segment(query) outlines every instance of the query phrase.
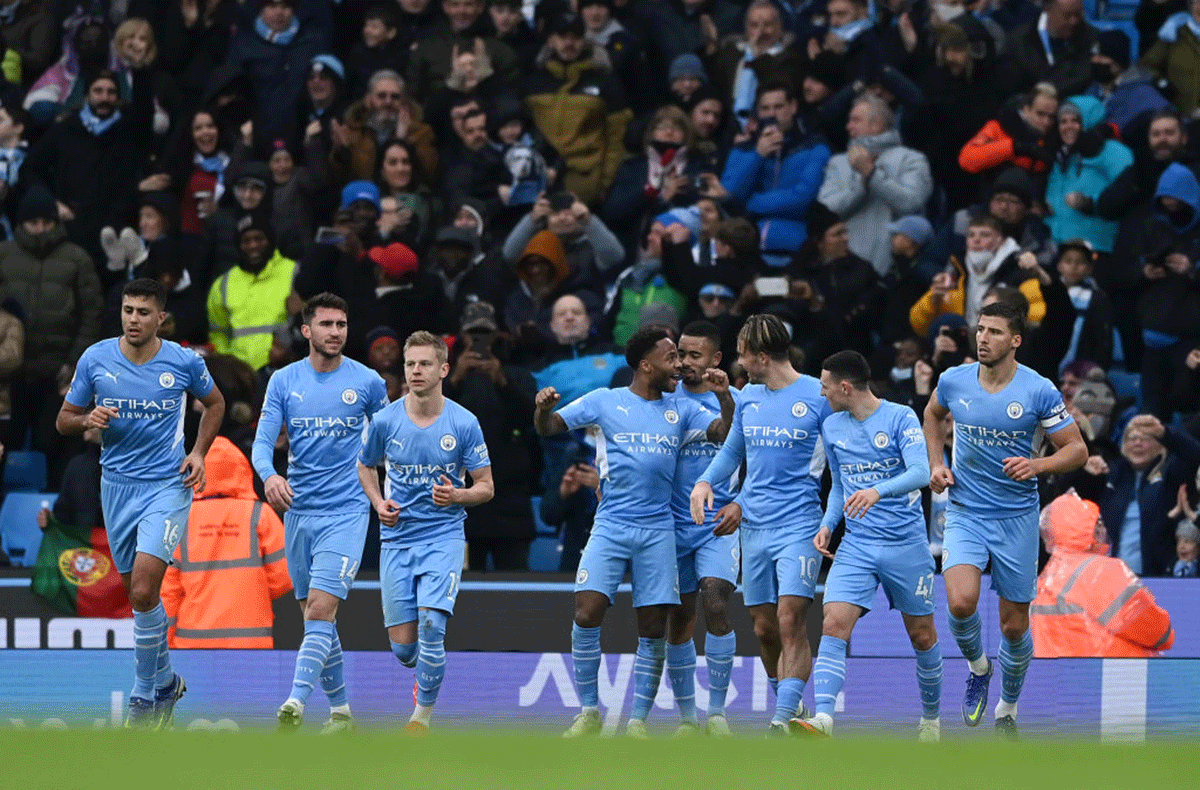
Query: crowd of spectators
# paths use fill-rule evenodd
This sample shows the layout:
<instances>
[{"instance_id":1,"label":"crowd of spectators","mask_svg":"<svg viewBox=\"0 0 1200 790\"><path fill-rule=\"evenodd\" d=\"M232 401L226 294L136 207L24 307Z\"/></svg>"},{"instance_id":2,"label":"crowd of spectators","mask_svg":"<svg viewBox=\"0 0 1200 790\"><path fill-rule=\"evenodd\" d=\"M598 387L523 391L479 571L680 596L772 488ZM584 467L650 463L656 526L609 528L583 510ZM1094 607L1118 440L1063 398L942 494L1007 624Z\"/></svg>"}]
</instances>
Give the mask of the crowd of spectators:
<instances>
[{"instance_id":1,"label":"crowd of spectators","mask_svg":"<svg viewBox=\"0 0 1200 790\"><path fill-rule=\"evenodd\" d=\"M1134 20L1137 39L1087 20L1080 0L424 0L0 0L0 346L0 408L5 446L44 452L54 489L81 446L56 436L52 423L76 359L91 342L119 333L119 287L133 276L158 278L170 293L164 337L204 350L230 406L222 433L245 449L269 374L306 353L297 318L304 299L331 290L350 303L349 354L381 372L394 399L404 392L399 350L406 335L421 328L445 336L453 351L446 393L479 416L497 471L497 498L468 517L472 568L523 569L536 516L563 528L563 569L572 569L589 526L598 474L587 436L537 441L531 426L535 389L552 384L567 399L629 379L619 347L641 325L681 326L700 317L721 327L726 361L745 315L775 313L792 331L796 367L816 374L825 354L851 347L871 358L880 394L922 409L942 370L971 357L974 315L989 301L1010 300L1025 307L1031 327L1017 358L1059 383L1093 450L1086 471L1046 484L1048 497L1073 486L1098 500L1116 553L1140 574L1196 574L1196 527L1186 529L1200 442L1200 0L1143 0ZM931 501L931 544L938 544L938 501Z\"/></svg>"}]
</instances>

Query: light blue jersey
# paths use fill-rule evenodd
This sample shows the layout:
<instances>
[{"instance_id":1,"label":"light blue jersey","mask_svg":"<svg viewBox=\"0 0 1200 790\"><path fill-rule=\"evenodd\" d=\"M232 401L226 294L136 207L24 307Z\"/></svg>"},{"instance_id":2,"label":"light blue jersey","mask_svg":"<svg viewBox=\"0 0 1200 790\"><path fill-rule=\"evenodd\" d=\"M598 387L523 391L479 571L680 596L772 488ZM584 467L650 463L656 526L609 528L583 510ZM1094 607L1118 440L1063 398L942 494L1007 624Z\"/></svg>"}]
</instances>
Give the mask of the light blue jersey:
<instances>
[{"instance_id":1,"label":"light blue jersey","mask_svg":"<svg viewBox=\"0 0 1200 790\"><path fill-rule=\"evenodd\" d=\"M677 461L674 489L671 501L671 510L677 529L692 531L699 530L712 531L707 525L695 525L690 514L690 493L694 485L720 450L721 445L710 442L706 438L681 447ZM721 410L717 396L711 392L692 394L681 385L669 398L684 399L698 403L715 415L719 415ZM717 482L714 488L714 513L733 499L734 476ZM730 393L736 402L740 400L740 391L731 388Z\"/></svg>"},{"instance_id":2,"label":"light blue jersey","mask_svg":"<svg viewBox=\"0 0 1200 790\"><path fill-rule=\"evenodd\" d=\"M898 543L917 541L924 545L926 533L920 490L929 480L928 456L922 427L911 407L882 400L877 409L861 422L848 411L834 412L822 424L822 438L832 474L833 483L822 525L834 529L844 516L846 522L846 537L855 541ZM843 513L844 503L854 492L874 487L880 493L881 499L861 518L851 518Z\"/></svg>"},{"instance_id":3,"label":"light blue jersey","mask_svg":"<svg viewBox=\"0 0 1200 790\"><path fill-rule=\"evenodd\" d=\"M596 390L561 408L558 412L570 430L593 425L597 444L596 463L601 479L600 500L595 521L621 526L669 530L675 529L670 507L679 453L684 446L705 440L707 428L718 416L691 398L666 397L648 401L626 388Z\"/></svg>"},{"instance_id":4,"label":"light blue jersey","mask_svg":"<svg viewBox=\"0 0 1200 790\"><path fill-rule=\"evenodd\" d=\"M196 352L164 339L158 353L143 365L133 364L120 350L120 338L109 338L90 346L80 358L66 401L76 407L87 408L93 404L118 410L102 434L101 466L106 472L137 480L161 480L178 475L186 454L184 444L184 420L188 393L202 399L212 391L213 383L203 359Z\"/></svg>"},{"instance_id":5,"label":"light blue jersey","mask_svg":"<svg viewBox=\"0 0 1200 790\"><path fill-rule=\"evenodd\" d=\"M1039 509L1036 479L1019 482L1005 476L1002 460L1007 457L1031 457L1035 432L1040 425L1048 433L1055 433L1074 422L1054 384L1024 365L1018 365L1013 379L998 393L988 393L979 383L979 362L952 367L941 375L937 387L939 403L950 411L955 421L952 467L955 483L949 490L951 503L984 518L1002 518Z\"/></svg>"},{"instance_id":6,"label":"light blue jersey","mask_svg":"<svg viewBox=\"0 0 1200 790\"><path fill-rule=\"evenodd\" d=\"M825 467L825 454L820 437L820 424L830 412L827 400L821 395L819 380L803 374L797 381L779 390L771 390L760 383L743 388L729 435L721 450L700 479L711 484L728 479L744 459L747 464L746 478L736 499L743 511L741 528L765 530L798 530L797 536L811 540L818 529L821 515L820 479Z\"/></svg>"},{"instance_id":7,"label":"light blue jersey","mask_svg":"<svg viewBox=\"0 0 1200 790\"><path fill-rule=\"evenodd\" d=\"M446 540L464 540L465 508L457 503L443 508L433 503L432 490L443 475L459 487L465 485L465 473L490 466L489 453L478 421L474 415L455 402L445 398L443 411L432 424L424 428L418 427L406 413L406 395L379 412L371 423L360 456L361 463L369 467L385 465L387 474L384 495L400 506L399 522L393 527L381 526L381 542L390 546L408 547Z\"/></svg>"},{"instance_id":8,"label":"light blue jersey","mask_svg":"<svg viewBox=\"0 0 1200 790\"><path fill-rule=\"evenodd\" d=\"M282 426L286 426L289 444L287 480L294 493L291 513L302 515L365 512L370 506L358 481L356 460L369 419L388 404L385 382L376 372L354 360L343 358L338 369L319 374L305 358L276 371L269 381L252 451L253 467L263 481L276 473L273 463L274 446Z\"/></svg>"}]
</instances>

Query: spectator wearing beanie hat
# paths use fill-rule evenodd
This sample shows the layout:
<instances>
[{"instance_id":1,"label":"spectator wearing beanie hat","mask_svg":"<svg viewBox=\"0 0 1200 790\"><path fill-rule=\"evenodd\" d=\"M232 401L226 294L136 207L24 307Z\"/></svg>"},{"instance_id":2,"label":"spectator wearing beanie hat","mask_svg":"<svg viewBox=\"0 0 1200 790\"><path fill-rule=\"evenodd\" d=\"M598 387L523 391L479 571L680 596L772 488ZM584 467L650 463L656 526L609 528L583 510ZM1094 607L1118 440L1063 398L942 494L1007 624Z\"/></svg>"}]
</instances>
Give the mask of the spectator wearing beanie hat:
<instances>
[{"instance_id":1,"label":"spectator wearing beanie hat","mask_svg":"<svg viewBox=\"0 0 1200 790\"><path fill-rule=\"evenodd\" d=\"M211 342L217 352L233 355L257 370L268 363L275 332L286 325L289 317L288 302L296 269L296 262L285 257L276 249L274 233L265 210L243 214L237 221L238 256L236 265L212 282L207 301Z\"/></svg>"},{"instance_id":2,"label":"spectator wearing beanie hat","mask_svg":"<svg viewBox=\"0 0 1200 790\"><path fill-rule=\"evenodd\" d=\"M614 0L578 0L577 7L585 26L584 38L594 46L603 49L608 58L613 73L618 79L626 96L634 105L635 113L647 109L651 106L652 93L640 88L646 77L642 42L614 17Z\"/></svg>"},{"instance_id":3,"label":"spectator wearing beanie hat","mask_svg":"<svg viewBox=\"0 0 1200 790\"><path fill-rule=\"evenodd\" d=\"M697 91L710 82L699 57L693 53L684 53L675 58L672 62L668 74L668 84L674 100L682 106L690 104Z\"/></svg>"},{"instance_id":4,"label":"spectator wearing beanie hat","mask_svg":"<svg viewBox=\"0 0 1200 790\"><path fill-rule=\"evenodd\" d=\"M373 266L376 286L357 314L351 314L351 328L347 349L349 355L364 362L368 360L369 347L366 338L367 332L377 327L388 327L400 338L406 338L415 331L424 330L439 334L453 331L454 317L436 278L421 268L418 257L414 251L402 243L395 242L382 246L374 246L367 251L365 263Z\"/></svg>"},{"instance_id":5,"label":"spectator wearing beanie hat","mask_svg":"<svg viewBox=\"0 0 1200 790\"><path fill-rule=\"evenodd\" d=\"M289 139L291 144L318 134L325 147L323 155L327 156L332 119L340 119L349 103L349 97L353 94L347 84L347 73L342 61L333 54L323 53L312 58L306 78L305 88L297 103L296 123Z\"/></svg>"},{"instance_id":6,"label":"spectator wearing beanie hat","mask_svg":"<svg viewBox=\"0 0 1200 790\"><path fill-rule=\"evenodd\" d=\"M1154 114L1173 107L1160 90L1168 84L1152 72L1141 66L1131 67L1131 41L1122 30L1098 30L1097 41L1092 54L1093 81L1085 93L1104 102L1104 120L1116 129L1121 139L1132 145L1143 139Z\"/></svg>"},{"instance_id":7,"label":"spectator wearing beanie hat","mask_svg":"<svg viewBox=\"0 0 1200 790\"><path fill-rule=\"evenodd\" d=\"M99 338L102 294L95 267L85 251L68 240L54 197L40 183L28 187L17 208L13 239L0 243L0 275L6 296L15 300L25 311L24 364L12 378L12 437L19 437L12 446L20 446L26 431L33 427L33 449L46 453L52 459L62 452L54 427L53 404L59 404L57 377L67 375L85 349Z\"/></svg>"}]
</instances>

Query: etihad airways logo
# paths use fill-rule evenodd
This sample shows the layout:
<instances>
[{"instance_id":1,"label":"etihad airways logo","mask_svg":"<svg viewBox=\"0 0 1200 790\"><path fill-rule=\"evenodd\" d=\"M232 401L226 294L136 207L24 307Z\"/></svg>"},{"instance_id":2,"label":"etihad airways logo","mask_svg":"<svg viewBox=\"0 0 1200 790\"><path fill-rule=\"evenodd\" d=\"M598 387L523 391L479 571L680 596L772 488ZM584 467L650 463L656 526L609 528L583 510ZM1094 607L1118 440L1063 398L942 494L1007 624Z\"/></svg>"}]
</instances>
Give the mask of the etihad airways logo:
<instances>
[{"instance_id":1,"label":"etihad airways logo","mask_svg":"<svg viewBox=\"0 0 1200 790\"><path fill-rule=\"evenodd\" d=\"M178 410L181 403L180 398L164 398L159 400L135 398L103 397L97 400L97 405L118 410L122 417L130 417L126 412L168 412Z\"/></svg>"},{"instance_id":2,"label":"etihad airways logo","mask_svg":"<svg viewBox=\"0 0 1200 790\"><path fill-rule=\"evenodd\" d=\"M613 440L620 444L650 444L677 447L680 441L678 435L642 432L618 432L613 435Z\"/></svg>"}]
</instances>

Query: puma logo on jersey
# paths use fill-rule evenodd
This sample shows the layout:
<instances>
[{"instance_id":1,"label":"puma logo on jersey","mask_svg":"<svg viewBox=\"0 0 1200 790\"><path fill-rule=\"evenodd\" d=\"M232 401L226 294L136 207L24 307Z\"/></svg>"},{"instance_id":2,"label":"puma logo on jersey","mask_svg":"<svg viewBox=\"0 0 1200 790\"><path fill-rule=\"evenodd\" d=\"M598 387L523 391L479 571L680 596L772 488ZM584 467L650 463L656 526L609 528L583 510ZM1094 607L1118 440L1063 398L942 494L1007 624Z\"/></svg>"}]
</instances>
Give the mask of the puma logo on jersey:
<instances>
[{"instance_id":1,"label":"puma logo on jersey","mask_svg":"<svg viewBox=\"0 0 1200 790\"><path fill-rule=\"evenodd\" d=\"M397 446L399 450L404 451L404 442L400 440L394 439L389 439L389 443Z\"/></svg>"},{"instance_id":2,"label":"puma logo on jersey","mask_svg":"<svg viewBox=\"0 0 1200 790\"><path fill-rule=\"evenodd\" d=\"M615 408L623 413L627 416L629 416L629 408L624 406L616 406Z\"/></svg>"},{"instance_id":3,"label":"puma logo on jersey","mask_svg":"<svg viewBox=\"0 0 1200 790\"><path fill-rule=\"evenodd\" d=\"M958 401L964 408L968 410L971 402L970 400L966 400L962 398L959 398Z\"/></svg>"},{"instance_id":4,"label":"puma logo on jersey","mask_svg":"<svg viewBox=\"0 0 1200 790\"><path fill-rule=\"evenodd\" d=\"M103 374L104 377L111 378L116 384L118 381L118 374L115 374L108 371L104 371Z\"/></svg>"},{"instance_id":5,"label":"puma logo on jersey","mask_svg":"<svg viewBox=\"0 0 1200 790\"><path fill-rule=\"evenodd\" d=\"M746 405L750 408L753 408L756 413L759 412L760 404L756 403L750 403Z\"/></svg>"},{"instance_id":6,"label":"puma logo on jersey","mask_svg":"<svg viewBox=\"0 0 1200 790\"><path fill-rule=\"evenodd\" d=\"M290 394L291 396L297 398L302 404L304 400L304 393L295 391L291 391Z\"/></svg>"}]
</instances>

